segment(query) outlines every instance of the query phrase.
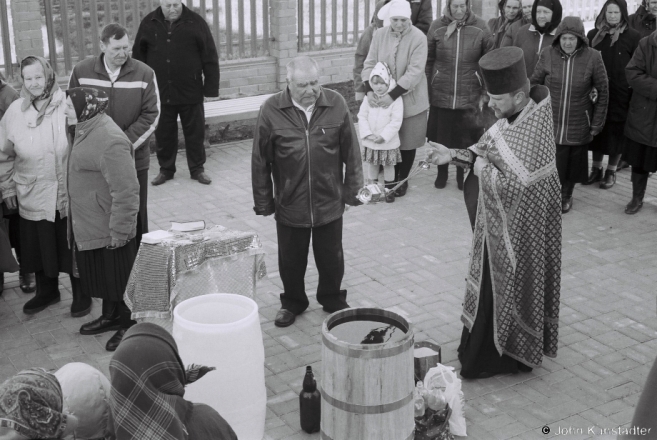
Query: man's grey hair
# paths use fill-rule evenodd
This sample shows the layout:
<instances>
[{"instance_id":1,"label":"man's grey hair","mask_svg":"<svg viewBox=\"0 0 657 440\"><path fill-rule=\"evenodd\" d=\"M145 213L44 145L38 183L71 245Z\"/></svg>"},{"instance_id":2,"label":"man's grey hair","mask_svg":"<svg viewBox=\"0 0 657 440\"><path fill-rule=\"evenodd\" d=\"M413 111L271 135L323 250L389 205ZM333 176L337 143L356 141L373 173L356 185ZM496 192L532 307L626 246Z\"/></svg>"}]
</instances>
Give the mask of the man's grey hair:
<instances>
[{"instance_id":1,"label":"man's grey hair","mask_svg":"<svg viewBox=\"0 0 657 440\"><path fill-rule=\"evenodd\" d=\"M317 62L313 59L307 56L298 56L288 63L286 67L287 72L286 77L288 82L292 81L292 77L296 71L308 72L314 69L319 75L319 66Z\"/></svg>"}]
</instances>

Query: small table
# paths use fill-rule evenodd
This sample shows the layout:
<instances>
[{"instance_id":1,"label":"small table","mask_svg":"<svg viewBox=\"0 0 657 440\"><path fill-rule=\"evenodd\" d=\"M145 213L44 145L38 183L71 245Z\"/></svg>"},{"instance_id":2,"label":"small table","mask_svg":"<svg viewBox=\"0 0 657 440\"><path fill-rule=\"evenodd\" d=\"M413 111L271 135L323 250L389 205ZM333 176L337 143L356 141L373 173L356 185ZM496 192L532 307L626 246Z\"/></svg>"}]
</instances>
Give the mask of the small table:
<instances>
[{"instance_id":1,"label":"small table","mask_svg":"<svg viewBox=\"0 0 657 440\"><path fill-rule=\"evenodd\" d=\"M202 230L188 233L176 233L157 244L141 244L128 283L124 297L126 303L132 312L132 318L140 322L153 322L171 331L172 327L172 313L175 306L186 299L211 293L230 293L243 295L254 299L257 281L267 275L264 259L265 253L256 233L232 230L219 225Z\"/></svg>"}]
</instances>

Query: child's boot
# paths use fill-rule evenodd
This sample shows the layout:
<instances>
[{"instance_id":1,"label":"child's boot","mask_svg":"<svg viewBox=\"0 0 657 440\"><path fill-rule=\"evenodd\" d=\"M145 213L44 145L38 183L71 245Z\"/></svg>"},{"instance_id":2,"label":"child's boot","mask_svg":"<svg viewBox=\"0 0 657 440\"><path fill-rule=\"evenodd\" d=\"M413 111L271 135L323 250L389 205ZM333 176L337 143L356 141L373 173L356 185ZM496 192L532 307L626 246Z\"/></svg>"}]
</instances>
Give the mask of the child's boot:
<instances>
[{"instance_id":1,"label":"child's boot","mask_svg":"<svg viewBox=\"0 0 657 440\"><path fill-rule=\"evenodd\" d=\"M385 181L385 199L386 203L393 203L395 200L395 193L393 190L395 183L394 181L391 182Z\"/></svg>"}]
</instances>

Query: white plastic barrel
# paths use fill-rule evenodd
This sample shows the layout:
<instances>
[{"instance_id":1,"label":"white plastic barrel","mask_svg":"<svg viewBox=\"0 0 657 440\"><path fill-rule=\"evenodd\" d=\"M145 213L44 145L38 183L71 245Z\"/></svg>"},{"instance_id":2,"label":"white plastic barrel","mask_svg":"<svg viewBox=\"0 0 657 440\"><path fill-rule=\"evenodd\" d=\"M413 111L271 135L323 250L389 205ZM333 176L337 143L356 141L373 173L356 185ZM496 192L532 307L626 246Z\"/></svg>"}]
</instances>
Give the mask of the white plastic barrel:
<instances>
[{"instance_id":1,"label":"white plastic barrel","mask_svg":"<svg viewBox=\"0 0 657 440\"><path fill-rule=\"evenodd\" d=\"M177 344L182 361L186 366L193 363L216 367L216 371L212 371L198 381L187 386L184 398L195 403L205 403L218 411L232 427L240 440L259 440L263 439L266 411L266 395L264 371L264 349L257 305L253 300L244 296L232 294L209 294L185 300L174 308L173 336Z\"/></svg>"}]
</instances>

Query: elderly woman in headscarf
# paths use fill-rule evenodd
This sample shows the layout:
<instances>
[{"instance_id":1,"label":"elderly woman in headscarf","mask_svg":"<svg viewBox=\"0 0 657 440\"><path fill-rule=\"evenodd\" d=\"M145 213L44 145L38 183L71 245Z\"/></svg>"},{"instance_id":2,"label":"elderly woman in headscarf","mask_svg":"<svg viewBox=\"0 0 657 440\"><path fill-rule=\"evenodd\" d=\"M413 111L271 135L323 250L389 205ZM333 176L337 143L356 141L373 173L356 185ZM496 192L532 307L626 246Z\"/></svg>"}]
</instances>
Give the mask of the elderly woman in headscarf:
<instances>
[{"instance_id":1,"label":"elderly woman in headscarf","mask_svg":"<svg viewBox=\"0 0 657 440\"><path fill-rule=\"evenodd\" d=\"M361 74L362 78L369 79L373 69L378 62L385 62L390 69L397 86L384 96L378 96L373 92L368 80L363 81L370 107L388 107L397 99L402 99L404 106L404 118L399 133L401 144L400 149L402 161L395 166L395 181L399 182L407 178L414 163L416 149L424 145L426 140L427 112L429 106L427 84L423 74L427 56L427 38L418 28L412 25L410 4L405 0L394 0L381 7L377 17L384 21L384 27L375 32L370 49ZM408 180L395 191L395 197L405 196L408 186Z\"/></svg>"},{"instance_id":2,"label":"elderly woman in headscarf","mask_svg":"<svg viewBox=\"0 0 657 440\"><path fill-rule=\"evenodd\" d=\"M605 123L609 95L607 73L600 52L589 47L582 20L578 17L566 17L558 26L553 44L542 52L530 81L532 85L537 84L549 87L554 123L554 130L556 146L556 164L562 189L562 213L570 212L573 202L573 191L576 183L584 183L587 179L588 157L588 147L594 137L600 134ZM594 103L590 97L593 88L597 89L597 98Z\"/></svg>"},{"instance_id":3,"label":"elderly woman in headscarf","mask_svg":"<svg viewBox=\"0 0 657 440\"><path fill-rule=\"evenodd\" d=\"M41 368L34 368L19 372L0 385L0 438L13 440L42 439L59 439L74 433L78 425L79 421L77 417L64 411L63 401L64 397L59 381L54 375Z\"/></svg>"},{"instance_id":4,"label":"elderly woman in headscarf","mask_svg":"<svg viewBox=\"0 0 657 440\"><path fill-rule=\"evenodd\" d=\"M657 0L643 0L636 12L628 17L628 25L639 33L642 38L648 36L653 32L654 32L657 26Z\"/></svg>"},{"instance_id":5,"label":"elderly woman in headscarf","mask_svg":"<svg viewBox=\"0 0 657 440\"><path fill-rule=\"evenodd\" d=\"M453 149L466 148L476 143L484 131L482 112L485 90L479 71L478 63L480 58L492 49L493 41L485 21L472 12L470 0L448 0L442 17L433 22L427 35L428 53L425 72L430 89L430 108L427 134L428 140L442 144ZM449 165L439 165L434 187L441 189L446 187ZM463 168L457 167L457 184L459 189L463 190L464 174Z\"/></svg>"},{"instance_id":6,"label":"elderly woman in headscarf","mask_svg":"<svg viewBox=\"0 0 657 440\"><path fill-rule=\"evenodd\" d=\"M532 23L523 26L510 38L505 38L501 46L515 46L523 49L526 68L528 77L531 78L542 50L551 46L555 38L556 29L561 21L562 15L562 6L559 0L537 0L533 3L532 12Z\"/></svg>"},{"instance_id":7,"label":"elderly woman in headscarf","mask_svg":"<svg viewBox=\"0 0 657 440\"><path fill-rule=\"evenodd\" d=\"M114 430L117 440L238 440L231 426L214 410L205 404L195 404L184 399L185 386L200 379L214 368L193 366L186 370L179 355L176 343L171 335L161 327L151 323L140 323L131 328L125 335L122 343L116 351L110 362L110 377L112 387L110 401L114 424Z\"/></svg>"},{"instance_id":8,"label":"elderly woman in headscarf","mask_svg":"<svg viewBox=\"0 0 657 440\"><path fill-rule=\"evenodd\" d=\"M114 351L120 342L123 335L134 322L130 318L131 313L123 301L123 295L136 256L137 246L135 241L137 216L139 205L139 186L134 165L134 150L129 139L110 117L104 113L109 101L104 91L88 87L79 87L66 90L66 114L72 141L69 163L69 179L68 190L70 202L72 235L82 288L91 295L103 299L102 313L100 317L82 326L79 332L84 335L93 335L112 330L118 330L105 346L108 351Z\"/></svg>"},{"instance_id":9,"label":"elderly woman in headscarf","mask_svg":"<svg viewBox=\"0 0 657 440\"><path fill-rule=\"evenodd\" d=\"M55 73L48 62L43 57L29 56L22 60L20 68L23 84L19 99L12 103L0 122L0 189L4 201L9 210L18 207L20 216L21 266L27 272L36 272L36 295L24 305L23 310L25 314L34 314L59 301L58 277L61 272L69 274L73 299L70 310L72 316L79 317L90 313L91 299L82 293L78 277L74 276L72 252L68 245L67 232L68 201L67 194L67 165L69 150L66 133L65 94L58 86Z\"/></svg>"},{"instance_id":10,"label":"elderly woman in headscarf","mask_svg":"<svg viewBox=\"0 0 657 440\"><path fill-rule=\"evenodd\" d=\"M607 0L596 20L595 28L588 32L587 37L590 42L590 46L601 53L609 81L609 102L606 120L602 132L594 138L588 149L593 152L593 161L590 174L584 185L588 185L602 181L599 188L608 189L613 187L616 181L616 171L624 150L625 143L624 128L632 92L625 74L625 69L638 45L641 38L640 33L628 27L628 14L626 0ZM603 175L602 163L604 155L609 155L607 168Z\"/></svg>"},{"instance_id":11,"label":"elderly woman in headscarf","mask_svg":"<svg viewBox=\"0 0 657 440\"><path fill-rule=\"evenodd\" d=\"M84 363L68 363L53 374L37 368L22 371L0 385L0 438L16 440L27 439L48 439L63 438L88 439L111 438L109 400L110 384L107 378L98 370Z\"/></svg>"},{"instance_id":12,"label":"elderly woman in headscarf","mask_svg":"<svg viewBox=\"0 0 657 440\"><path fill-rule=\"evenodd\" d=\"M493 41L493 50L501 47L503 39L507 31L514 23L522 21L523 16L522 11L522 5L520 0L500 0L498 7L500 13L498 17L492 18L488 21L488 27L491 32Z\"/></svg>"},{"instance_id":13,"label":"elderly woman in headscarf","mask_svg":"<svg viewBox=\"0 0 657 440\"><path fill-rule=\"evenodd\" d=\"M2 202L0 216L7 220L7 230L11 246L15 250L17 259L20 263L21 256L20 237L20 217L18 213L18 209L9 210L4 202ZM9 107L20 95L12 86L7 83L3 75L0 72L0 121ZM27 273L22 267L19 272L19 286L24 293L33 293L36 289L35 273ZM0 293L2 293L4 281L4 273L0 272Z\"/></svg>"}]
</instances>

